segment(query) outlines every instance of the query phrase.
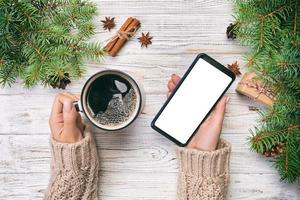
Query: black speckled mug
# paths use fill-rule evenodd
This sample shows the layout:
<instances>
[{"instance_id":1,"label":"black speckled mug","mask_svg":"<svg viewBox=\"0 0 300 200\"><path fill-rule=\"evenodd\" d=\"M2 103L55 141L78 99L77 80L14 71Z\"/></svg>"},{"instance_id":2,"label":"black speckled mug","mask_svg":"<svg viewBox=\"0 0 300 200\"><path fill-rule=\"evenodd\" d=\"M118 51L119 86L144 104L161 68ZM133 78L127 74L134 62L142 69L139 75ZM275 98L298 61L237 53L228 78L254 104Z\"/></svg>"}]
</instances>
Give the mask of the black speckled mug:
<instances>
[{"instance_id":1,"label":"black speckled mug","mask_svg":"<svg viewBox=\"0 0 300 200\"><path fill-rule=\"evenodd\" d=\"M82 89L80 101L75 102L76 109L85 113L86 117L98 128L109 131L113 131L122 129L128 126L136 119L143 109L145 102L145 97L142 86L128 74L118 70L104 70L95 74L89 78Z\"/></svg>"}]
</instances>

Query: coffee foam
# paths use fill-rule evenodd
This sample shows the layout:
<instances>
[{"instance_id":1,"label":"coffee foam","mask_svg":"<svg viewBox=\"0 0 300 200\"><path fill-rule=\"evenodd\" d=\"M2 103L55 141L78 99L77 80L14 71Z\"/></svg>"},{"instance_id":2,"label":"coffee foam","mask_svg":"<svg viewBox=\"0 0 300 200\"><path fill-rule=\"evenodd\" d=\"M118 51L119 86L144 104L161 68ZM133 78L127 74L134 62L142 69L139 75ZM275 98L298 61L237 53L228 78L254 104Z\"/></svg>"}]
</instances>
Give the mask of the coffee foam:
<instances>
[{"instance_id":1,"label":"coffee foam","mask_svg":"<svg viewBox=\"0 0 300 200\"><path fill-rule=\"evenodd\" d=\"M120 73L116 72L111 73L121 77L127 80L131 86L130 90L122 99L121 94L117 94L113 97L109 103L108 107L105 112L99 113L93 113L86 102L83 102L84 109L88 111L87 114L89 119L95 124L101 128L108 130L117 130L122 128L126 126L134 120L138 115L142 105L141 102L141 92L135 81L134 81L129 77L125 74ZM98 76L94 77L91 82L96 79L106 74L111 74L109 73L105 73ZM115 85L117 85L120 91L124 90L119 87L124 87L119 83ZM82 95L86 95L85 91ZM85 101L87 99L83 98Z\"/></svg>"},{"instance_id":2,"label":"coffee foam","mask_svg":"<svg viewBox=\"0 0 300 200\"><path fill-rule=\"evenodd\" d=\"M126 122L133 113L135 111L136 105L136 92L131 88L127 94L122 98L122 94L117 94L112 97L105 112L101 112L95 115L94 117L101 125L109 127L113 127L119 124Z\"/></svg>"}]
</instances>

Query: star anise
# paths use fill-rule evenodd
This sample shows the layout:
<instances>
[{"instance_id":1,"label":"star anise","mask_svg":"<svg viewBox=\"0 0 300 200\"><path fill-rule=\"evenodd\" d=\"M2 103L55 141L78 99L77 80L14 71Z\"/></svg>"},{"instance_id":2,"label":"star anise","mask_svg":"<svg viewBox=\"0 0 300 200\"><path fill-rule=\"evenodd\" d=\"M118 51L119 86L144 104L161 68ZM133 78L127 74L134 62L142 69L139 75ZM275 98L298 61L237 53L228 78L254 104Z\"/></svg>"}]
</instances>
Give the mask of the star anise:
<instances>
[{"instance_id":1,"label":"star anise","mask_svg":"<svg viewBox=\"0 0 300 200\"><path fill-rule=\"evenodd\" d=\"M153 43L151 42L153 41L151 41L153 37L151 37L149 36L149 32L146 34L142 33L142 36L138 38L139 42L141 43L141 47L144 46L147 48L148 45Z\"/></svg>"},{"instance_id":2,"label":"star anise","mask_svg":"<svg viewBox=\"0 0 300 200\"><path fill-rule=\"evenodd\" d=\"M116 26L115 25L114 19L116 18L112 17L113 18L109 17L105 17L105 20L101 20L101 21L103 24L103 29L105 30L109 30L109 31Z\"/></svg>"},{"instance_id":3,"label":"star anise","mask_svg":"<svg viewBox=\"0 0 300 200\"><path fill-rule=\"evenodd\" d=\"M231 64L227 64L228 68L236 75L238 76L241 75L240 69L238 64L237 61Z\"/></svg>"}]
</instances>

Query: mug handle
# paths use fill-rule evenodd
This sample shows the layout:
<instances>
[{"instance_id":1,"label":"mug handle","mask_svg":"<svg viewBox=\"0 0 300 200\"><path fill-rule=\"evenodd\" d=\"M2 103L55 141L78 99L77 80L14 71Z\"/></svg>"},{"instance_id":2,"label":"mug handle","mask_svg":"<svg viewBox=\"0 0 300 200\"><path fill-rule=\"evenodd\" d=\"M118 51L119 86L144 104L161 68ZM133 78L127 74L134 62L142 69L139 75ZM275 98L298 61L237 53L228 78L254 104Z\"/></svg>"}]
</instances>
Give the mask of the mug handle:
<instances>
[{"instance_id":1,"label":"mug handle","mask_svg":"<svg viewBox=\"0 0 300 200\"><path fill-rule=\"evenodd\" d=\"M77 112L82 112L83 110L82 111L81 101L80 100L78 101L74 101L73 104L74 105Z\"/></svg>"}]
</instances>

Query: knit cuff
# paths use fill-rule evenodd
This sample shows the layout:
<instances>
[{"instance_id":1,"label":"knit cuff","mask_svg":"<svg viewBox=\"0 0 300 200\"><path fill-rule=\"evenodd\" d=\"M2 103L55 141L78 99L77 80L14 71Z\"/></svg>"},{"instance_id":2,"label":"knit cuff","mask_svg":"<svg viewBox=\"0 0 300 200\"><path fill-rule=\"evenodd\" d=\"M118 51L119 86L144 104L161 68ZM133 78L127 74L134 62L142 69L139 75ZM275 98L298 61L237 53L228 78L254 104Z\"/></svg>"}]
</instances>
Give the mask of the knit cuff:
<instances>
[{"instance_id":1,"label":"knit cuff","mask_svg":"<svg viewBox=\"0 0 300 200\"><path fill-rule=\"evenodd\" d=\"M83 133L83 139L75 143L62 143L57 141L51 136L51 142L53 162L53 168L60 171L71 171L76 174L77 174L84 170L96 167L98 160L96 145L92 135L88 126Z\"/></svg>"},{"instance_id":2,"label":"knit cuff","mask_svg":"<svg viewBox=\"0 0 300 200\"><path fill-rule=\"evenodd\" d=\"M182 148L177 148L177 152L180 163L180 168L181 172L195 176L202 177L215 177L221 175L228 172L229 166L229 161L231 148L229 143L222 139L220 139L217 150L213 151L202 151L194 149Z\"/></svg>"}]
</instances>

